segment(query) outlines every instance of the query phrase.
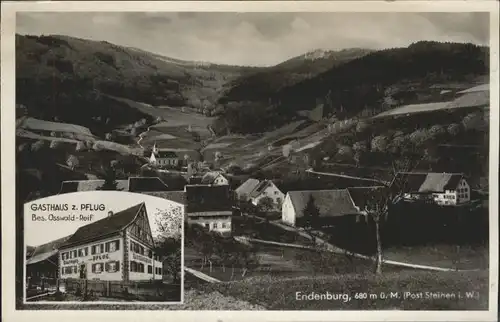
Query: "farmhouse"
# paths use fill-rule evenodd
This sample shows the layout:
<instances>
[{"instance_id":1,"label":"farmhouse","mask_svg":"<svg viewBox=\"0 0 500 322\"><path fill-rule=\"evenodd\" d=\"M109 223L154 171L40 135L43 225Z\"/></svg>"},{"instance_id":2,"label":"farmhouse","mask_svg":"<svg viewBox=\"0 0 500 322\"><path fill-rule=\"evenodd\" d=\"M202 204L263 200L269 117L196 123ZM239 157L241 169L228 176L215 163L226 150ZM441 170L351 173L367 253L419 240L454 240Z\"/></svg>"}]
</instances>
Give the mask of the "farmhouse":
<instances>
[{"instance_id":1,"label":"farmhouse","mask_svg":"<svg viewBox=\"0 0 500 322\"><path fill-rule=\"evenodd\" d=\"M79 228L60 248L59 255L60 278L78 278L98 280L117 280L121 281L142 280L162 280L162 264L153 252L154 243L144 202L137 205L114 214L112 212L105 218Z\"/></svg>"},{"instance_id":2,"label":"farmhouse","mask_svg":"<svg viewBox=\"0 0 500 322\"><path fill-rule=\"evenodd\" d=\"M36 283L41 278L56 278L59 276L58 271L58 257L59 247L67 241L72 236L67 236L35 247L27 254L26 265L26 277L28 280L28 285L31 283Z\"/></svg>"},{"instance_id":3,"label":"farmhouse","mask_svg":"<svg viewBox=\"0 0 500 322\"><path fill-rule=\"evenodd\" d=\"M179 158L177 154L173 151L169 150L161 150L157 148L155 143L151 155L149 159L150 163L155 165L162 166L171 167L175 167L179 165Z\"/></svg>"},{"instance_id":4,"label":"farmhouse","mask_svg":"<svg viewBox=\"0 0 500 322\"><path fill-rule=\"evenodd\" d=\"M337 190L320 190L298 191L292 191L288 192L282 206L282 221L293 226L304 226L306 222L304 217L307 210L307 206L312 198L313 204L319 211L319 218L322 224L328 224L337 222L339 218L351 215L355 216L364 215L364 212L355 203L348 189L341 189Z\"/></svg>"},{"instance_id":5,"label":"farmhouse","mask_svg":"<svg viewBox=\"0 0 500 322\"><path fill-rule=\"evenodd\" d=\"M246 200L250 201L253 205L258 205L260 200L265 197L269 197L273 202L275 208L280 210L282 203L285 196L275 184L270 180L265 180L259 181L259 180L250 178L246 181L239 187L235 191L236 195L239 200Z\"/></svg>"},{"instance_id":6,"label":"farmhouse","mask_svg":"<svg viewBox=\"0 0 500 322\"><path fill-rule=\"evenodd\" d=\"M217 171L212 171L214 172L209 172L204 175L203 176L201 180L201 184L216 185L228 185L229 181L221 172Z\"/></svg>"},{"instance_id":7,"label":"farmhouse","mask_svg":"<svg viewBox=\"0 0 500 322\"><path fill-rule=\"evenodd\" d=\"M233 204L228 185L185 185L186 201L186 213L188 223L199 224L211 231L215 231L224 234L230 234L233 210Z\"/></svg>"},{"instance_id":8,"label":"farmhouse","mask_svg":"<svg viewBox=\"0 0 500 322\"><path fill-rule=\"evenodd\" d=\"M471 200L471 190L469 185L463 174L459 173L428 173L406 172L401 172L396 175L391 185L391 189L395 189L403 192L403 200L410 201L424 200L431 201L438 205L447 206L452 206L466 203Z\"/></svg>"}]
</instances>

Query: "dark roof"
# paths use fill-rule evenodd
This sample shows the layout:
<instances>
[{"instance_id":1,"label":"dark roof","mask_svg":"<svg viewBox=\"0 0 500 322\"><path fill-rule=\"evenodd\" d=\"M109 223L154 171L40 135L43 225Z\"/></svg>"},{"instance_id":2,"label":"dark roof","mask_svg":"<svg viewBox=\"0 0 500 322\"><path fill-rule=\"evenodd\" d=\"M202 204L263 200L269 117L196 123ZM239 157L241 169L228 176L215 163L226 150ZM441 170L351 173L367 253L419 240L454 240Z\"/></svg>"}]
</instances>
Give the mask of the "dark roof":
<instances>
[{"instance_id":1,"label":"dark roof","mask_svg":"<svg viewBox=\"0 0 500 322\"><path fill-rule=\"evenodd\" d=\"M172 151L157 151L155 154L156 157L161 158L171 158L178 159L178 155L174 152Z\"/></svg>"},{"instance_id":2,"label":"dark roof","mask_svg":"<svg viewBox=\"0 0 500 322\"><path fill-rule=\"evenodd\" d=\"M71 181L64 181L61 186L60 194L67 193L85 191L93 191L97 190L104 184L105 180L75 180ZM116 180L117 184L117 191L128 191L129 185L128 180Z\"/></svg>"},{"instance_id":3,"label":"dark roof","mask_svg":"<svg viewBox=\"0 0 500 322\"><path fill-rule=\"evenodd\" d=\"M168 191L168 187L166 183L163 182L160 178L156 177L129 177L129 192L143 192L164 191Z\"/></svg>"},{"instance_id":4,"label":"dark roof","mask_svg":"<svg viewBox=\"0 0 500 322\"><path fill-rule=\"evenodd\" d=\"M225 185L221 186L197 185L188 185L185 187L186 191L186 213L200 212L221 211L231 211L233 204L230 195L229 186Z\"/></svg>"},{"instance_id":5,"label":"dark roof","mask_svg":"<svg viewBox=\"0 0 500 322\"><path fill-rule=\"evenodd\" d=\"M304 210L311 196L314 198L314 204L319 209L321 217L333 217L361 213L355 206L347 189L340 189L338 190L321 190L299 191L292 191L288 192L297 217L302 217L304 214Z\"/></svg>"},{"instance_id":6,"label":"dark roof","mask_svg":"<svg viewBox=\"0 0 500 322\"><path fill-rule=\"evenodd\" d=\"M446 190L455 190L459 182L463 177L463 174L459 173L428 173L406 172L401 172L396 175L391 185L391 189L401 189L405 192L425 193L430 192L443 192Z\"/></svg>"},{"instance_id":7,"label":"dark roof","mask_svg":"<svg viewBox=\"0 0 500 322\"><path fill-rule=\"evenodd\" d=\"M352 199L355 205L360 209L364 209L367 201L368 201L371 195L375 192L379 192L387 187L383 186L369 186L367 187L351 187L347 188Z\"/></svg>"},{"instance_id":8,"label":"dark roof","mask_svg":"<svg viewBox=\"0 0 500 322\"><path fill-rule=\"evenodd\" d=\"M188 183L191 184L201 184L202 182L202 177L198 176L192 176L188 179Z\"/></svg>"},{"instance_id":9,"label":"dark roof","mask_svg":"<svg viewBox=\"0 0 500 322\"><path fill-rule=\"evenodd\" d=\"M28 258L26 262L27 265L34 264L42 261L48 259L53 256L58 252L60 246L64 244L71 236L70 235L52 241L48 243L33 247L27 245L27 251L32 250L27 253Z\"/></svg>"},{"instance_id":10,"label":"dark roof","mask_svg":"<svg viewBox=\"0 0 500 322\"><path fill-rule=\"evenodd\" d=\"M179 203L185 205L186 203L186 196L185 198L186 193L183 191L157 191L153 192L143 192L142 194L148 195L165 199Z\"/></svg>"},{"instance_id":11,"label":"dark roof","mask_svg":"<svg viewBox=\"0 0 500 322\"><path fill-rule=\"evenodd\" d=\"M141 208L146 206L143 202L134 206L92 223L81 227L61 246L64 247L97 239L120 231L133 221Z\"/></svg>"}]
</instances>

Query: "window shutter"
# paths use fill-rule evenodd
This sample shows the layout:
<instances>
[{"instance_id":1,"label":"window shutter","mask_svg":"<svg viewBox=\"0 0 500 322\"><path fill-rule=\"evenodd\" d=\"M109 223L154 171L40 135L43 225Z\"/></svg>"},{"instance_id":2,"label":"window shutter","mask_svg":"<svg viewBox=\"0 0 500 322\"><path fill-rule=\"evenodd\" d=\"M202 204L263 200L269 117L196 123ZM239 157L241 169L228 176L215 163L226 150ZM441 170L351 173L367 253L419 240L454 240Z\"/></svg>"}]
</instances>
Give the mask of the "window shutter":
<instances>
[{"instance_id":1,"label":"window shutter","mask_svg":"<svg viewBox=\"0 0 500 322\"><path fill-rule=\"evenodd\" d=\"M104 251L104 244L100 244L100 252L103 253Z\"/></svg>"},{"instance_id":2,"label":"window shutter","mask_svg":"<svg viewBox=\"0 0 500 322\"><path fill-rule=\"evenodd\" d=\"M95 246L91 246L91 254L94 255L95 253Z\"/></svg>"},{"instance_id":3,"label":"window shutter","mask_svg":"<svg viewBox=\"0 0 500 322\"><path fill-rule=\"evenodd\" d=\"M91 269L92 267L92 271L94 274L95 270L95 264L92 264Z\"/></svg>"},{"instance_id":4,"label":"window shutter","mask_svg":"<svg viewBox=\"0 0 500 322\"><path fill-rule=\"evenodd\" d=\"M109 272L109 263L105 263L105 271L108 272Z\"/></svg>"},{"instance_id":5,"label":"window shutter","mask_svg":"<svg viewBox=\"0 0 500 322\"><path fill-rule=\"evenodd\" d=\"M120 261L116 261L115 264L116 262L116 272L120 271Z\"/></svg>"},{"instance_id":6,"label":"window shutter","mask_svg":"<svg viewBox=\"0 0 500 322\"><path fill-rule=\"evenodd\" d=\"M116 246L116 247L117 252L120 248L120 242L118 239L116 242L115 240Z\"/></svg>"},{"instance_id":7,"label":"window shutter","mask_svg":"<svg viewBox=\"0 0 500 322\"><path fill-rule=\"evenodd\" d=\"M110 246L109 248L110 243L109 242L105 244L105 251L108 252L109 252L109 250Z\"/></svg>"}]
</instances>

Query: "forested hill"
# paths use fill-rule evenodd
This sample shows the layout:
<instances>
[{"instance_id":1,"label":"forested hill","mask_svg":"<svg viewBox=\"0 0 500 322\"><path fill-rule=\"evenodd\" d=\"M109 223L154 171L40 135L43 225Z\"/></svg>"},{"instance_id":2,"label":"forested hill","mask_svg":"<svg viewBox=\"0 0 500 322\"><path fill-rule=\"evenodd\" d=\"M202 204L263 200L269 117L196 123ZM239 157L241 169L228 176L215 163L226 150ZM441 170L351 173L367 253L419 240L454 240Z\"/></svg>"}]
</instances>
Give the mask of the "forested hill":
<instances>
[{"instance_id":1,"label":"forested hill","mask_svg":"<svg viewBox=\"0 0 500 322\"><path fill-rule=\"evenodd\" d=\"M116 123L136 121L142 116L135 111L130 111L117 103L106 99L101 93L109 94L155 105L188 106L202 109L202 104L210 105L217 101L218 94L225 83L256 69L247 67L227 66L178 60L133 48L119 46L106 42L100 42L64 36L32 36L16 35L16 71L17 103L25 105L29 115L52 121L56 116L59 120L92 127L92 118L99 114L104 118L110 117Z\"/></svg>"},{"instance_id":2,"label":"forested hill","mask_svg":"<svg viewBox=\"0 0 500 322\"><path fill-rule=\"evenodd\" d=\"M312 78L332 68L368 54L372 50L357 48L336 51L332 51L316 50L290 59L272 67L260 69L255 72L237 79L228 84L228 90L220 100L223 104L232 101L249 101L260 100L264 97L270 97L283 88L289 86L296 84L306 79Z\"/></svg>"},{"instance_id":3,"label":"forested hill","mask_svg":"<svg viewBox=\"0 0 500 322\"><path fill-rule=\"evenodd\" d=\"M405 48L398 48L376 51L332 68L316 76L280 90L270 95L263 95L256 100L255 96L251 96L252 102L246 102L242 96L240 106L252 106L251 112L246 108L232 108L217 122L217 126L229 128L233 132L263 131L268 127L286 123L296 116L296 111L312 109L322 102L325 106L325 115L330 114L345 117L356 115L364 110L378 110L392 108L390 102L396 96L409 96L407 100L398 98L399 103L417 102L419 98L409 92L428 89L435 84L462 82L466 83L481 75L487 75L489 71L489 48L470 44L427 42L417 42ZM249 123L262 125L251 129L245 125Z\"/></svg>"}]
</instances>

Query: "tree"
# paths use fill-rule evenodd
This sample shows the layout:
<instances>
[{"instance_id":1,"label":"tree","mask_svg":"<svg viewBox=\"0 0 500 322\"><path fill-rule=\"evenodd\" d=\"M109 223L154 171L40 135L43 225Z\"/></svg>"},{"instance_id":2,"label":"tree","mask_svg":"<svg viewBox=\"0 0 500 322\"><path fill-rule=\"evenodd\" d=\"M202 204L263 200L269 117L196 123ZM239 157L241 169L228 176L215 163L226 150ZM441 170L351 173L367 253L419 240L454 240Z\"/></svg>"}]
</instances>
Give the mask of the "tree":
<instances>
[{"instance_id":1,"label":"tree","mask_svg":"<svg viewBox=\"0 0 500 322\"><path fill-rule=\"evenodd\" d=\"M75 151L82 151L86 149L85 143L80 141L78 142L77 143L75 149Z\"/></svg>"},{"instance_id":2,"label":"tree","mask_svg":"<svg viewBox=\"0 0 500 322\"><path fill-rule=\"evenodd\" d=\"M113 136L112 133L106 133L105 135L105 139L108 141L112 141L113 140Z\"/></svg>"},{"instance_id":3,"label":"tree","mask_svg":"<svg viewBox=\"0 0 500 322\"><path fill-rule=\"evenodd\" d=\"M260 212L265 213L269 212L270 211L274 208L274 204L273 199L267 196L265 196L260 199L258 203L258 208Z\"/></svg>"},{"instance_id":4,"label":"tree","mask_svg":"<svg viewBox=\"0 0 500 322\"><path fill-rule=\"evenodd\" d=\"M429 133L426 129L418 129L416 130L410 134L409 138L411 142L415 147L419 147L423 145L431 139L431 137Z\"/></svg>"},{"instance_id":5,"label":"tree","mask_svg":"<svg viewBox=\"0 0 500 322\"><path fill-rule=\"evenodd\" d=\"M96 189L99 190L111 191L115 191L119 190L117 187L116 174L115 170L110 166L106 169L104 179L105 180L102 186Z\"/></svg>"},{"instance_id":6,"label":"tree","mask_svg":"<svg viewBox=\"0 0 500 322\"><path fill-rule=\"evenodd\" d=\"M305 223L304 227L307 229L314 245L316 244L315 237L312 233L311 230L320 226L320 212L318 207L316 206L314 197L311 194L306 205L303 211Z\"/></svg>"},{"instance_id":7,"label":"tree","mask_svg":"<svg viewBox=\"0 0 500 322\"><path fill-rule=\"evenodd\" d=\"M155 242L154 252L161 257L163 266L163 271L170 275L173 279L174 283L180 282L182 257L181 258L182 238L182 222L184 220L181 207L173 206L166 209L158 209L154 216L156 223L157 231L159 235Z\"/></svg>"},{"instance_id":8,"label":"tree","mask_svg":"<svg viewBox=\"0 0 500 322\"><path fill-rule=\"evenodd\" d=\"M364 210L366 214L372 218L375 225L376 245L376 267L375 271L377 275L382 273L382 244L380 228L382 220L387 218L389 208L389 204L393 201L389 193L389 189L378 189L381 191L374 190L367 194L368 198L367 198Z\"/></svg>"},{"instance_id":9,"label":"tree","mask_svg":"<svg viewBox=\"0 0 500 322\"><path fill-rule=\"evenodd\" d=\"M459 124L455 123L453 123L448 125L447 130L448 134L452 136L453 137L457 136L460 132L461 128Z\"/></svg>"},{"instance_id":10,"label":"tree","mask_svg":"<svg viewBox=\"0 0 500 322\"><path fill-rule=\"evenodd\" d=\"M483 116L483 114L478 112L473 112L475 113L471 113L464 117L463 121L462 119L462 123L463 125L465 130L480 130L485 124Z\"/></svg>"},{"instance_id":11,"label":"tree","mask_svg":"<svg viewBox=\"0 0 500 322\"><path fill-rule=\"evenodd\" d=\"M45 141L41 140L39 140L37 141L31 145L31 151L33 152L37 152L43 150L46 146L46 145Z\"/></svg>"},{"instance_id":12,"label":"tree","mask_svg":"<svg viewBox=\"0 0 500 322\"><path fill-rule=\"evenodd\" d=\"M372 139L371 144L371 150L375 152L386 152L386 151L388 144L388 139L387 137L383 135L379 135Z\"/></svg>"},{"instance_id":13,"label":"tree","mask_svg":"<svg viewBox=\"0 0 500 322\"><path fill-rule=\"evenodd\" d=\"M434 125L429 129L429 133L432 138L435 138L445 134L447 131L440 125Z\"/></svg>"},{"instance_id":14,"label":"tree","mask_svg":"<svg viewBox=\"0 0 500 322\"><path fill-rule=\"evenodd\" d=\"M51 141L49 148L50 146L50 149L58 149L61 145L60 141L52 140L54 141Z\"/></svg>"},{"instance_id":15,"label":"tree","mask_svg":"<svg viewBox=\"0 0 500 322\"><path fill-rule=\"evenodd\" d=\"M73 155L69 155L68 159L67 159L66 163L72 170L79 165L79 161L77 157Z\"/></svg>"}]
</instances>

